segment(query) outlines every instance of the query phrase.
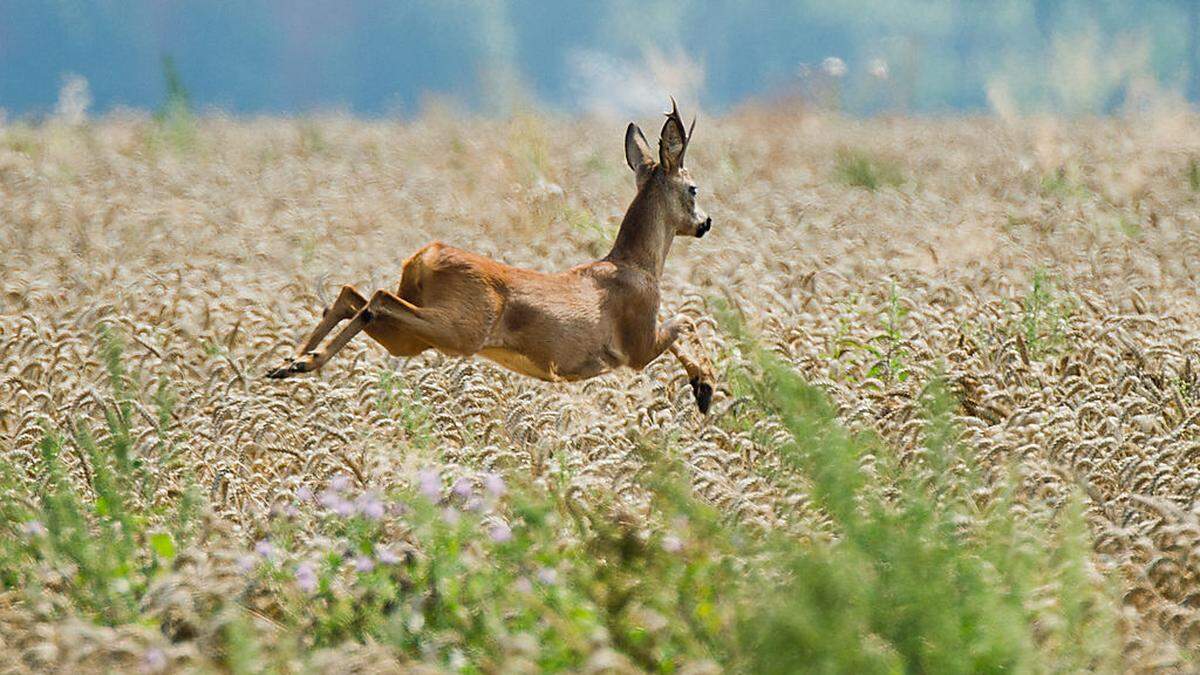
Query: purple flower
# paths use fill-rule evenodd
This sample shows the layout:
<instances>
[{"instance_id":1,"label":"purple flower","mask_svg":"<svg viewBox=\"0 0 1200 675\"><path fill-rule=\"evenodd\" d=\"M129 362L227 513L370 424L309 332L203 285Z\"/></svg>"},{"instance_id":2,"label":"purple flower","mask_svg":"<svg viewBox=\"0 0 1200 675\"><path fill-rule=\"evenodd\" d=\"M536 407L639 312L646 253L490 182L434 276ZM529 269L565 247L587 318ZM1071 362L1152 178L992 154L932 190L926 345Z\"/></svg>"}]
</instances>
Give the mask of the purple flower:
<instances>
[{"instance_id":1,"label":"purple flower","mask_svg":"<svg viewBox=\"0 0 1200 675\"><path fill-rule=\"evenodd\" d=\"M523 576L515 580L513 587L519 592L525 594L532 593L533 589L532 582L527 577Z\"/></svg>"},{"instance_id":2,"label":"purple flower","mask_svg":"<svg viewBox=\"0 0 1200 675\"><path fill-rule=\"evenodd\" d=\"M510 541L513 537L513 533L509 525L503 522L492 525L489 531L490 538L495 542L502 543Z\"/></svg>"},{"instance_id":3,"label":"purple flower","mask_svg":"<svg viewBox=\"0 0 1200 675\"><path fill-rule=\"evenodd\" d=\"M456 509L452 507L446 507L442 513L442 520L448 525L454 526L458 524L461 518L460 512Z\"/></svg>"},{"instance_id":4,"label":"purple flower","mask_svg":"<svg viewBox=\"0 0 1200 675\"><path fill-rule=\"evenodd\" d=\"M483 475L483 483L486 491L494 497L500 497L504 495L506 491L506 486L502 477L498 474L494 472L489 472Z\"/></svg>"},{"instance_id":5,"label":"purple flower","mask_svg":"<svg viewBox=\"0 0 1200 675\"><path fill-rule=\"evenodd\" d=\"M441 496L442 485L438 472L433 469L423 469L418 473L419 489L422 494L431 501L438 501Z\"/></svg>"},{"instance_id":6,"label":"purple flower","mask_svg":"<svg viewBox=\"0 0 1200 675\"><path fill-rule=\"evenodd\" d=\"M303 503L313 501L314 495L311 489L307 486L302 486L296 490L295 495L296 500Z\"/></svg>"},{"instance_id":7,"label":"purple flower","mask_svg":"<svg viewBox=\"0 0 1200 675\"><path fill-rule=\"evenodd\" d=\"M350 485L350 478L344 474L338 474L332 478L329 484L329 490L336 492L341 492L347 489Z\"/></svg>"},{"instance_id":8,"label":"purple flower","mask_svg":"<svg viewBox=\"0 0 1200 675\"><path fill-rule=\"evenodd\" d=\"M549 567L542 567L537 572L537 580L544 585L555 585L557 582L557 570Z\"/></svg>"},{"instance_id":9,"label":"purple flower","mask_svg":"<svg viewBox=\"0 0 1200 675\"><path fill-rule=\"evenodd\" d=\"M258 562L258 558L249 554L243 554L236 560L235 565L240 572L247 575L253 572Z\"/></svg>"},{"instance_id":10,"label":"purple flower","mask_svg":"<svg viewBox=\"0 0 1200 675\"><path fill-rule=\"evenodd\" d=\"M317 589L318 581L315 567L310 561L302 561L297 567L295 574L295 579L300 589L307 593L312 593Z\"/></svg>"},{"instance_id":11,"label":"purple flower","mask_svg":"<svg viewBox=\"0 0 1200 675\"><path fill-rule=\"evenodd\" d=\"M275 554L275 550L272 544L268 540L264 539L257 542L254 547L255 552L261 557L269 560L274 558Z\"/></svg>"},{"instance_id":12,"label":"purple flower","mask_svg":"<svg viewBox=\"0 0 1200 675\"><path fill-rule=\"evenodd\" d=\"M463 506L464 510L475 513L481 512L485 506L484 501L479 495L473 495L468 498L466 502Z\"/></svg>"},{"instance_id":13,"label":"purple flower","mask_svg":"<svg viewBox=\"0 0 1200 675\"><path fill-rule=\"evenodd\" d=\"M45 535L47 531L44 525L38 520L25 521L21 526L21 531L25 534L32 537L39 537Z\"/></svg>"},{"instance_id":14,"label":"purple flower","mask_svg":"<svg viewBox=\"0 0 1200 675\"><path fill-rule=\"evenodd\" d=\"M472 482L467 477L462 477L457 480L452 487L452 491L454 495L464 499L471 495L472 489Z\"/></svg>"},{"instance_id":15,"label":"purple flower","mask_svg":"<svg viewBox=\"0 0 1200 675\"><path fill-rule=\"evenodd\" d=\"M359 496L355 503L355 507L358 513L371 520L380 520L384 514L384 505L380 498L373 492L366 492Z\"/></svg>"},{"instance_id":16,"label":"purple flower","mask_svg":"<svg viewBox=\"0 0 1200 675\"><path fill-rule=\"evenodd\" d=\"M376 551L376 558L380 564L391 565L399 563L402 558L389 548L381 548Z\"/></svg>"},{"instance_id":17,"label":"purple flower","mask_svg":"<svg viewBox=\"0 0 1200 675\"><path fill-rule=\"evenodd\" d=\"M680 552L683 548L683 543L677 536L669 535L664 537L661 543L662 547L666 552L674 554Z\"/></svg>"},{"instance_id":18,"label":"purple flower","mask_svg":"<svg viewBox=\"0 0 1200 675\"><path fill-rule=\"evenodd\" d=\"M341 496L336 492L330 489L322 492L318 500L320 505L328 509L333 509L338 502L342 500Z\"/></svg>"},{"instance_id":19,"label":"purple flower","mask_svg":"<svg viewBox=\"0 0 1200 675\"><path fill-rule=\"evenodd\" d=\"M320 497L320 502L322 506L332 511L336 514L343 517L348 517L354 513L354 505L348 500L344 498L337 492L330 489L322 493Z\"/></svg>"},{"instance_id":20,"label":"purple flower","mask_svg":"<svg viewBox=\"0 0 1200 675\"><path fill-rule=\"evenodd\" d=\"M365 555L359 555L354 558L353 563L357 572L362 573L369 573L374 569L375 563L373 559Z\"/></svg>"},{"instance_id":21,"label":"purple flower","mask_svg":"<svg viewBox=\"0 0 1200 675\"><path fill-rule=\"evenodd\" d=\"M335 504L333 510L338 516L345 518L354 514L355 510L355 505L348 500L340 499Z\"/></svg>"},{"instance_id":22,"label":"purple flower","mask_svg":"<svg viewBox=\"0 0 1200 675\"><path fill-rule=\"evenodd\" d=\"M151 648L143 654L141 669L143 673L159 673L165 671L168 665L168 660L164 651L159 648Z\"/></svg>"}]
</instances>

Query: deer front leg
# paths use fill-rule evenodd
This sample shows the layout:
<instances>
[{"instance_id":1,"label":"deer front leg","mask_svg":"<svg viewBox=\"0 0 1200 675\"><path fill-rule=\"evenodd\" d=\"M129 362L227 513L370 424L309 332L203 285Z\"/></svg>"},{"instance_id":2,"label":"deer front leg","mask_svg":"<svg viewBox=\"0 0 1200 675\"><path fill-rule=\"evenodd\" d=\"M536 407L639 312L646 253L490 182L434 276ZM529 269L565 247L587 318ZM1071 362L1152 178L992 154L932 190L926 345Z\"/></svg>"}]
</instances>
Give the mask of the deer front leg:
<instances>
[{"instance_id":1,"label":"deer front leg","mask_svg":"<svg viewBox=\"0 0 1200 675\"><path fill-rule=\"evenodd\" d=\"M688 376L690 385L699 410L706 415L709 411L714 390L712 368L707 358L702 355L698 360L686 351L682 345L676 343L671 345L670 350L685 370Z\"/></svg>"},{"instance_id":2,"label":"deer front leg","mask_svg":"<svg viewBox=\"0 0 1200 675\"><path fill-rule=\"evenodd\" d=\"M714 390L713 386L714 380L712 364L698 343L694 346L700 347L696 354L690 353L679 340L673 342L668 346L671 352L684 369L688 377L698 409L705 414L709 411ZM676 324L681 337L685 334L695 342L696 331L694 322L686 316L680 315L667 322Z\"/></svg>"},{"instance_id":3,"label":"deer front leg","mask_svg":"<svg viewBox=\"0 0 1200 675\"><path fill-rule=\"evenodd\" d=\"M679 315L663 323L656 332L653 354L647 363L669 349L686 371L700 413L707 414L710 408L713 392L713 378L711 365L705 356L698 359L692 356L678 341L684 332L694 335L694 324L685 316Z\"/></svg>"}]
</instances>

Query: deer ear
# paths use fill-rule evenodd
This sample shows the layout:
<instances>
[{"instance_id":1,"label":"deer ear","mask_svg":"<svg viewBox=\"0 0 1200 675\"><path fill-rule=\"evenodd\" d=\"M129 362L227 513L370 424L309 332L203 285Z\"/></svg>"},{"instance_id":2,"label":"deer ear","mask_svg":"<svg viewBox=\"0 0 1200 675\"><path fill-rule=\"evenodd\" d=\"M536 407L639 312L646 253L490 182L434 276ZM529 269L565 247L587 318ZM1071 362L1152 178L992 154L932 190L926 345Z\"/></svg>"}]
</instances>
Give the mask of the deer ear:
<instances>
[{"instance_id":1,"label":"deer ear","mask_svg":"<svg viewBox=\"0 0 1200 675\"><path fill-rule=\"evenodd\" d=\"M675 102L672 97L672 111L667 114L667 119L662 129L659 144L660 163L666 172L670 173L678 171L682 166L687 143L687 135Z\"/></svg>"},{"instance_id":2,"label":"deer ear","mask_svg":"<svg viewBox=\"0 0 1200 675\"><path fill-rule=\"evenodd\" d=\"M631 122L628 127L625 137L625 151L627 163L635 172L639 172L648 166L653 164L653 158L647 140L638 126Z\"/></svg>"}]
</instances>

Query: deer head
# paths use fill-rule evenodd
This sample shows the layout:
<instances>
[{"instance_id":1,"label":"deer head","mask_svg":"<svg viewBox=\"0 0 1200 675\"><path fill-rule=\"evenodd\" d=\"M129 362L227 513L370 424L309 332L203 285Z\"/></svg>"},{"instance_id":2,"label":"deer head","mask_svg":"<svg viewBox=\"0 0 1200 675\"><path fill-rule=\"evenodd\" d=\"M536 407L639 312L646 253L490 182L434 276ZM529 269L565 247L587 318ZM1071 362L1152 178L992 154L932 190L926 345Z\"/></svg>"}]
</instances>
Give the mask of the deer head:
<instances>
[{"instance_id":1,"label":"deer head","mask_svg":"<svg viewBox=\"0 0 1200 675\"><path fill-rule=\"evenodd\" d=\"M660 134L657 162L640 128L631 122L626 131L625 148L627 162L635 174L640 200L644 198L652 203L660 219L670 228L673 234L701 237L711 229L712 220L697 203L697 186L684 166L684 159L695 124L695 118L686 132L673 97L672 106Z\"/></svg>"}]
</instances>

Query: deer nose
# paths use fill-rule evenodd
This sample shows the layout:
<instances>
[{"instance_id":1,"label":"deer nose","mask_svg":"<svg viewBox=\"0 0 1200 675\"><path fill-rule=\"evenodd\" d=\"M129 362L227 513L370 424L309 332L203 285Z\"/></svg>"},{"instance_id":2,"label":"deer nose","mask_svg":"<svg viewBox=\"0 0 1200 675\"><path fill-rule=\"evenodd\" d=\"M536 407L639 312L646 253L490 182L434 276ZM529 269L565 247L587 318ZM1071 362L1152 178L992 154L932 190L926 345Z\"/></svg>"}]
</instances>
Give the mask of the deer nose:
<instances>
[{"instance_id":1,"label":"deer nose","mask_svg":"<svg viewBox=\"0 0 1200 675\"><path fill-rule=\"evenodd\" d=\"M703 237L712 227L712 221L711 217L707 217L705 221L698 226L695 237L699 238Z\"/></svg>"}]
</instances>

